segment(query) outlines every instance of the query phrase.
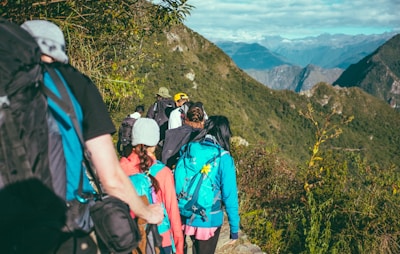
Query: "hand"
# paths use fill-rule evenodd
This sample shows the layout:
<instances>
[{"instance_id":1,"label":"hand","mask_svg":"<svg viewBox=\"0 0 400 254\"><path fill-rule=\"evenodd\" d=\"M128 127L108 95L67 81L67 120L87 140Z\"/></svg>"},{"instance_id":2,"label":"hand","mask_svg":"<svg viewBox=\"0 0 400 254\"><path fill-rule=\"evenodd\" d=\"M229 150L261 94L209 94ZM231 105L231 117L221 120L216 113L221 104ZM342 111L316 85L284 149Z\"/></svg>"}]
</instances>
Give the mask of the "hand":
<instances>
[{"instance_id":1,"label":"hand","mask_svg":"<svg viewBox=\"0 0 400 254\"><path fill-rule=\"evenodd\" d=\"M152 204L148 206L148 213L146 214L146 218L143 218L150 224L157 224L161 223L164 217L163 209L162 208L161 204Z\"/></svg>"}]
</instances>

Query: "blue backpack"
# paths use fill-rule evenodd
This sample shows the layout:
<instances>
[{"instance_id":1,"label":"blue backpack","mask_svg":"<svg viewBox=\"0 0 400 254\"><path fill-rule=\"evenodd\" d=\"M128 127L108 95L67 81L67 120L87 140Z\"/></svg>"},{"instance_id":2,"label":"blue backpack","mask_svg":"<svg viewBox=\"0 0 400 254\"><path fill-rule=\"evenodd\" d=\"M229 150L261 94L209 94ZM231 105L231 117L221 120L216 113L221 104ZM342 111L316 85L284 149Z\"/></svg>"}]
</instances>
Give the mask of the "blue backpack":
<instances>
[{"instance_id":1,"label":"blue backpack","mask_svg":"<svg viewBox=\"0 0 400 254\"><path fill-rule=\"evenodd\" d=\"M130 180L139 196L146 196L150 204L156 203L157 202L156 198L156 194L152 185L150 177L145 173L138 173L129 176ZM162 204L164 214L164 218L162 222L156 226L160 235L166 232L171 228L170 223L167 212L163 203ZM151 166L149 170L149 174L151 174L154 178L166 165L157 160L157 162ZM171 236L172 248L175 253L175 247L174 242Z\"/></svg>"},{"instance_id":2,"label":"blue backpack","mask_svg":"<svg viewBox=\"0 0 400 254\"><path fill-rule=\"evenodd\" d=\"M181 216L190 218L189 225L194 219L199 218L203 221L208 221L212 213L221 211L221 193L217 184L217 177L219 177L219 169L220 157L227 152L217 145L212 143L203 141L204 142L191 142L181 148L182 154L177 163L174 173L176 194L178 201L178 205Z\"/></svg>"}]
</instances>

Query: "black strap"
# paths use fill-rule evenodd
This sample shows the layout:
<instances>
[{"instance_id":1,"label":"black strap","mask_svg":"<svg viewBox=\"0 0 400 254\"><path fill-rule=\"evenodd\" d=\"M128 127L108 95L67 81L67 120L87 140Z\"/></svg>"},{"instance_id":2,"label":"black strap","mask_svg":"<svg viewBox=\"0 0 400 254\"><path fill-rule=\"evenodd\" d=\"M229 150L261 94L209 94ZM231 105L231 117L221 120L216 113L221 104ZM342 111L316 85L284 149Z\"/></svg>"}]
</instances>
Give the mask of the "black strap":
<instances>
[{"instance_id":1,"label":"black strap","mask_svg":"<svg viewBox=\"0 0 400 254\"><path fill-rule=\"evenodd\" d=\"M83 138L82 131L79 125L73 105L70 97L67 90L59 76L53 68L46 66L46 70L54 82L59 92L60 92L61 98L54 94L50 89L43 85L43 90L46 96L50 98L56 103L67 113L71 120L73 124L74 129L78 136L81 144L83 148L84 161L84 165L91 179L95 185L96 192L99 194L100 199L104 193L101 186L100 181L94 169L94 166L91 159L91 155L89 151L86 146L85 142ZM82 181L80 181L80 185L78 191L82 193Z\"/></svg>"}]
</instances>

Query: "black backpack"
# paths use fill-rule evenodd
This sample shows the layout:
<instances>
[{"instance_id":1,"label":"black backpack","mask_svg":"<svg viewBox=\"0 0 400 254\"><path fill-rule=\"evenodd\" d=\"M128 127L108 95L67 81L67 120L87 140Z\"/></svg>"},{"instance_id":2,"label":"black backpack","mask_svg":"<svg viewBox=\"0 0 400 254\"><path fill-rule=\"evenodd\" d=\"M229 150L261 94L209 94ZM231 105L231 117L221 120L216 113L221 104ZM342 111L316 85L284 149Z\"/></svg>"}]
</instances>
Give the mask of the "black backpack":
<instances>
[{"instance_id":1,"label":"black backpack","mask_svg":"<svg viewBox=\"0 0 400 254\"><path fill-rule=\"evenodd\" d=\"M122 122L119 128L118 134L117 149L118 152L120 156L126 157L130 154L132 147L131 143L132 141L132 129L134 124L137 119L127 116Z\"/></svg>"},{"instance_id":2,"label":"black backpack","mask_svg":"<svg viewBox=\"0 0 400 254\"><path fill-rule=\"evenodd\" d=\"M165 138L165 133L167 129L168 131L168 120L171 112L176 108L175 103L173 100L164 98L157 102L154 107L155 107L155 119L160 128L160 143L158 143L162 146L163 141Z\"/></svg>"},{"instance_id":3,"label":"black backpack","mask_svg":"<svg viewBox=\"0 0 400 254\"><path fill-rule=\"evenodd\" d=\"M64 233L80 229L83 224L75 224L90 220L81 221L81 213L72 215L72 211L80 208L80 204L71 206L71 202L65 200L66 190L66 167L61 134L55 117L48 108L47 96L57 103L73 123L73 128L77 130L76 116L72 108L72 98L66 95L66 89L54 69L48 68L41 62L41 51L34 38L26 31L15 24L4 19L0 18L0 165L0 244L2 252L9 253L46 253L54 251ZM49 73L63 99L57 99L55 95L50 89L43 85L43 74L45 70ZM84 173L78 180L79 184L78 195L82 193L80 188ZM81 133L77 132L81 144L83 144ZM85 212L90 210L86 205ZM92 230L87 225L86 230Z\"/></svg>"},{"instance_id":4,"label":"black backpack","mask_svg":"<svg viewBox=\"0 0 400 254\"><path fill-rule=\"evenodd\" d=\"M166 131L164 144L163 144L161 160L162 162L172 169L174 168L179 158L180 152L181 147L186 144L193 140L195 136L199 134L200 130L185 124L177 128L169 129Z\"/></svg>"},{"instance_id":5,"label":"black backpack","mask_svg":"<svg viewBox=\"0 0 400 254\"><path fill-rule=\"evenodd\" d=\"M42 82L42 67L40 63L41 52L34 39L25 31L16 25L5 20L0 20L0 31L2 38L0 41L0 93L1 113L0 123L1 143L2 153L0 153L1 166L14 169L8 173L1 170L3 181L12 182L28 178L22 169L28 167L32 169L32 174L40 178L45 175L50 175L45 171L48 171L47 146L47 112L42 108L46 108L46 99L42 95L40 88L40 82ZM51 187L51 179L41 179L44 184ZM12 144L7 143L9 138ZM7 120L13 118L13 122ZM13 141L20 139L20 142ZM6 162L6 166L2 165Z\"/></svg>"},{"instance_id":6,"label":"black backpack","mask_svg":"<svg viewBox=\"0 0 400 254\"><path fill-rule=\"evenodd\" d=\"M66 215L65 202L52 191L53 185L49 167L48 152L48 137L47 110L42 110L47 107L46 99L43 95L40 88L43 70L40 61L41 51L32 36L17 25L0 18L0 20L0 119L0 201L1 205L0 214L0 244L6 253L44 253L55 246L58 233L65 223ZM23 247L15 240L25 241ZM43 242L45 236L48 236L47 242Z\"/></svg>"},{"instance_id":7,"label":"black backpack","mask_svg":"<svg viewBox=\"0 0 400 254\"><path fill-rule=\"evenodd\" d=\"M154 119L157 123L160 127L161 126L166 122L168 122L169 116L172 110L176 108L175 103L173 100L165 98L163 98L155 103L153 106L154 115Z\"/></svg>"}]
</instances>

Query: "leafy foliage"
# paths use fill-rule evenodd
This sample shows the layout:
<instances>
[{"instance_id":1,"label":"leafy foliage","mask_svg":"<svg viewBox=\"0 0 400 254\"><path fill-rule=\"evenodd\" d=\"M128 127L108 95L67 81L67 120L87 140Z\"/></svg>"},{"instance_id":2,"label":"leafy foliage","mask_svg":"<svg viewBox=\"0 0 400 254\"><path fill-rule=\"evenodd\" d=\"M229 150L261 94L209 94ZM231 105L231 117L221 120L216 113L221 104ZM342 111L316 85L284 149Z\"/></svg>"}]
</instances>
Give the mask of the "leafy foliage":
<instances>
[{"instance_id":1,"label":"leafy foliage","mask_svg":"<svg viewBox=\"0 0 400 254\"><path fill-rule=\"evenodd\" d=\"M285 161L278 156L282 153L276 149L268 150L261 144L253 147L234 146L232 154L235 156L238 173L238 179L240 208L242 224L246 232L251 238L253 242L269 253L288 253L283 251L289 247L298 246L295 248L301 248L298 236L298 228L292 226L299 225L299 212L298 208L301 204L302 185L296 178L296 170L289 167Z\"/></svg>"},{"instance_id":2,"label":"leafy foliage","mask_svg":"<svg viewBox=\"0 0 400 254\"><path fill-rule=\"evenodd\" d=\"M264 148L251 148L235 147L234 154L237 159L238 179L240 193L242 221L245 230L255 243L259 244L267 253L398 253L400 240L398 223L399 195L399 186L400 174L396 165L386 167L369 165L356 153L349 151L327 149L329 139L337 139L345 125L350 124L351 118L341 117L335 120L336 111L320 117L309 104L307 110L299 113L311 122L315 131L315 144L310 147L310 158L307 164L295 169L281 162L280 150L268 151Z\"/></svg>"},{"instance_id":3,"label":"leafy foliage","mask_svg":"<svg viewBox=\"0 0 400 254\"><path fill-rule=\"evenodd\" d=\"M137 74L144 62L157 62L160 55L148 51L143 45L145 39L155 33L159 33L173 25L181 22L189 14L192 7L184 0L169 0L161 1L159 5L155 5L143 0L123 0L109 1L105 0L89 1L63 0L55 0L51 1L8 1L3 4L0 10L0 15L20 24L27 19L48 19L59 25L65 31L70 60L73 65L93 79L98 86L110 111L120 111L124 104L136 98L140 99L144 97L142 91L146 78ZM153 41L154 45L157 45L157 41Z\"/></svg>"}]
</instances>

